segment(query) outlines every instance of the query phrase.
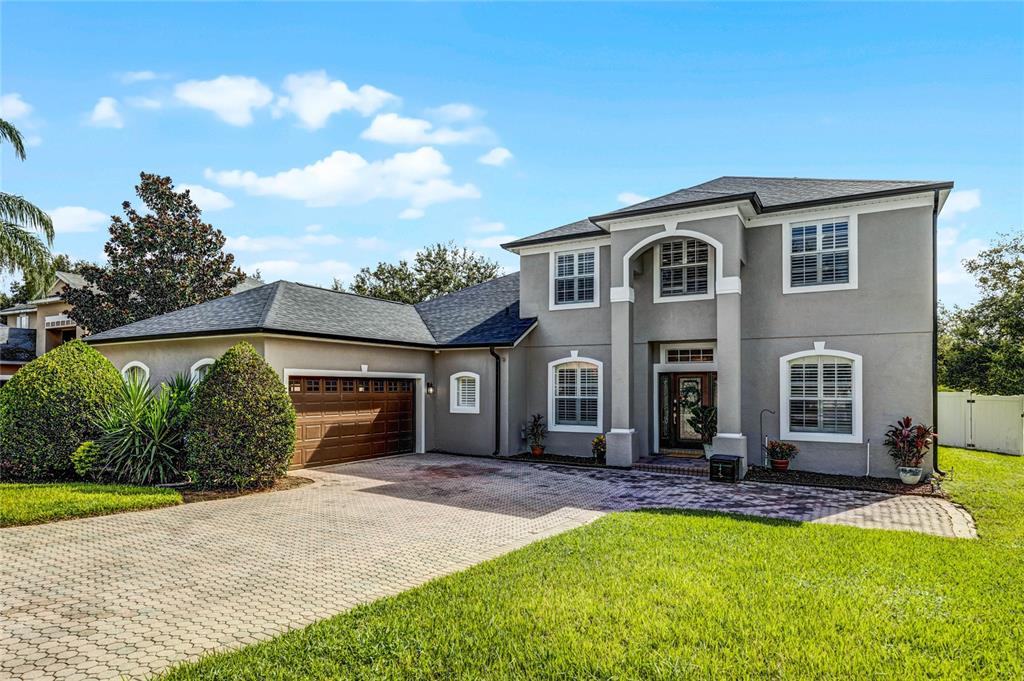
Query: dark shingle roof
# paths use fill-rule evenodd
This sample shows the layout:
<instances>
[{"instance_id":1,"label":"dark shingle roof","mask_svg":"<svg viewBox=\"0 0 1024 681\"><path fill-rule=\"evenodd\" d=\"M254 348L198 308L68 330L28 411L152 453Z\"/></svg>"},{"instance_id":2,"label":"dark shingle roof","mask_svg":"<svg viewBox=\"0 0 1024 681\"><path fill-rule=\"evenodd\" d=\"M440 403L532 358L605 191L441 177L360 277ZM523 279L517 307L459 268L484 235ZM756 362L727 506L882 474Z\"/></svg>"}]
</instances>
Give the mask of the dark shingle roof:
<instances>
[{"instance_id":1,"label":"dark shingle roof","mask_svg":"<svg viewBox=\"0 0 1024 681\"><path fill-rule=\"evenodd\" d=\"M5 315L25 311L32 311L36 310L36 306L28 303L22 304L17 304L8 308L0 310L0 315Z\"/></svg>"},{"instance_id":2,"label":"dark shingle roof","mask_svg":"<svg viewBox=\"0 0 1024 681\"><path fill-rule=\"evenodd\" d=\"M10 328L5 327L6 335L5 342L0 343L0 361L25 362L35 358L36 331L32 329Z\"/></svg>"},{"instance_id":3,"label":"dark shingle roof","mask_svg":"<svg viewBox=\"0 0 1024 681\"><path fill-rule=\"evenodd\" d=\"M526 245L586 236L591 235L604 235L608 233L588 218L547 230L534 235L503 244L502 247L508 249Z\"/></svg>"},{"instance_id":4,"label":"dark shingle roof","mask_svg":"<svg viewBox=\"0 0 1024 681\"><path fill-rule=\"evenodd\" d=\"M387 301L290 282L280 281L236 294L92 335L86 339L90 342L112 342L144 339L259 332L366 341L427 347L459 345L500 345L513 343L529 328L533 320L520 320L518 313L518 277L517 273L416 306Z\"/></svg>"},{"instance_id":5,"label":"dark shingle roof","mask_svg":"<svg viewBox=\"0 0 1024 681\"><path fill-rule=\"evenodd\" d=\"M504 244L504 248L514 248L531 244L572 239L591 234L606 233L594 221L653 213L663 210L745 200L749 200L759 214L850 199L889 196L936 189L952 189L953 182L897 180L852 180L724 176L629 206Z\"/></svg>"},{"instance_id":6,"label":"dark shingle roof","mask_svg":"<svg viewBox=\"0 0 1024 681\"><path fill-rule=\"evenodd\" d=\"M448 345L512 344L525 333L534 322L533 318L521 319L519 315L519 273L517 272L435 299L417 304L415 308L438 343Z\"/></svg>"}]
</instances>

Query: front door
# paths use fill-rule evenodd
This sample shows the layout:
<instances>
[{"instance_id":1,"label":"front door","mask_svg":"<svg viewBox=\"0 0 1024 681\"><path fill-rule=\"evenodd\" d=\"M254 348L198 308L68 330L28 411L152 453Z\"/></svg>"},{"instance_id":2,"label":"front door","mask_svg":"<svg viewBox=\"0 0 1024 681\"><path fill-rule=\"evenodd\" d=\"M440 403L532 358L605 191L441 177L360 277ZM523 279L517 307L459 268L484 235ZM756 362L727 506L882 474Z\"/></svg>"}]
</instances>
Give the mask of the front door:
<instances>
[{"instance_id":1,"label":"front door","mask_svg":"<svg viewBox=\"0 0 1024 681\"><path fill-rule=\"evenodd\" d=\"M668 373L659 374L660 420L661 424L659 442L661 448L701 448L701 437L688 422L692 406L697 403L706 406L713 405L715 400L714 373L703 372L701 373Z\"/></svg>"}]
</instances>

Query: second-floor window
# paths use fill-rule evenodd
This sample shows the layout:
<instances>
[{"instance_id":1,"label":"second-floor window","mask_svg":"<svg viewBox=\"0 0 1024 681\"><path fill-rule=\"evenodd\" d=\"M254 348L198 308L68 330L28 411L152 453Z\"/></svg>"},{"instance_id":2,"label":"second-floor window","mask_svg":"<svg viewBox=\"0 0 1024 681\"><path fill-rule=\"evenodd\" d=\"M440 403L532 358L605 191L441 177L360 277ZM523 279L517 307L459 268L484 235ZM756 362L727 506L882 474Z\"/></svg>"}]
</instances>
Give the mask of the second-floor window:
<instances>
[{"instance_id":1,"label":"second-floor window","mask_svg":"<svg viewBox=\"0 0 1024 681\"><path fill-rule=\"evenodd\" d=\"M799 224L791 226L790 273L790 287L824 286L850 283L850 236L849 223L846 218L823 221L812 224Z\"/></svg>"},{"instance_id":2,"label":"second-floor window","mask_svg":"<svg viewBox=\"0 0 1024 681\"><path fill-rule=\"evenodd\" d=\"M554 253L554 292L553 301L556 306L565 305L594 304L596 293L595 279L596 267L596 249L563 252Z\"/></svg>"},{"instance_id":3,"label":"second-floor window","mask_svg":"<svg viewBox=\"0 0 1024 681\"><path fill-rule=\"evenodd\" d=\"M659 299L689 296L702 296L709 293L709 248L707 243L694 239L683 239L663 242L658 251L658 274Z\"/></svg>"}]
</instances>

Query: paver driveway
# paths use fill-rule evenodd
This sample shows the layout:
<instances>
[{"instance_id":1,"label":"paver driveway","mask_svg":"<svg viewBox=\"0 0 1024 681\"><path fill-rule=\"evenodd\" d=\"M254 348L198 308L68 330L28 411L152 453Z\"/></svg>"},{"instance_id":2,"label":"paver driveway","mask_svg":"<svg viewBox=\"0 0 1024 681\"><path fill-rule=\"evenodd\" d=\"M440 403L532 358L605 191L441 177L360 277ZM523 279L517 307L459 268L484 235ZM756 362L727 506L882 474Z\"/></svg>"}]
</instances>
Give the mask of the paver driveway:
<instances>
[{"instance_id":1,"label":"paver driveway","mask_svg":"<svg viewBox=\"0 0 1024 681\"><path fill-rule=\"evenodd\" d=\"M951 536L974 536L970 516L951 503L934 499L756 484L724 485L681 476L535 465L440 455L412 455L299 472L316 483L292 490L125 514L0 530L0 678L116 678L121 675L144 676L178 661L217 649L251 643L471 565L549 535L584 524L611 510L667 506L731 511L791 519L916 530Z\"/></svg>"}]
</instances>

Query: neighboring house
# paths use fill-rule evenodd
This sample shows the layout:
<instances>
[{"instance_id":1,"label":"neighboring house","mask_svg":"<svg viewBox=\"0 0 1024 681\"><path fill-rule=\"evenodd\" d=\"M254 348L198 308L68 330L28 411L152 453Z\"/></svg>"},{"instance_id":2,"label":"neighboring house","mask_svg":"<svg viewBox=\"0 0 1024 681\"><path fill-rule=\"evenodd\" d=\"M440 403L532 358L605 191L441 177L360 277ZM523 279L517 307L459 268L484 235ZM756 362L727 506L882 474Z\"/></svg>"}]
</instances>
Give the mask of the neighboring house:
<instances>
[{"instance_id":1,"label":"neighboring house","mask_svg":"<svg viewBox=\"0 0 1024 681\"><path fill-rule=\"evenodd\" d=\"M569 224L503 245L520 256L520 272L412 307L283 281L99 334L87 339L124 371L140 371L156 382L188 369L196 374L241 338L253 343L286 384L299 412L296 467L400 452L438 450L476 454L512 454L524 450L523 425L531 413L545 414L550 432L545 445L554 453L589 456L594 436L607 434L609 465L629 466L651 453L698 447L681 396L691 390L719 410L714 452L738 454L748 463L761 463L761 420L765 435L798 443L801 451L794 468L849 474L874 474L896 474L882 444L885 426L904 415L935 423L935 231L937 218L953 183L724 177L628 207Z\"/></svg>"},{"instance_id":2,"label":"neighboring house","mask_svg":"<svg viewBox=\"0 0 1024 681\"><path fill-rule=\"evenodd\" d=\"M0 321L12 329L31 330L31 334L19 332L19 355L23 354L25 337L32 335L32 355L23 361L9 360L4 356L13 352L4 352L4 345L0 342L0 376L11 376L21 365L67 341L82 337L88 332L67 316L72 307L63 300L62 295L67 288L81 289L88 285L83 277L74 273L59 271L55 273L55 281L42 298L0 310ZM262 285L259 280L247 278L232 291L237 292Z\"/></svg>"}]
</instances>

